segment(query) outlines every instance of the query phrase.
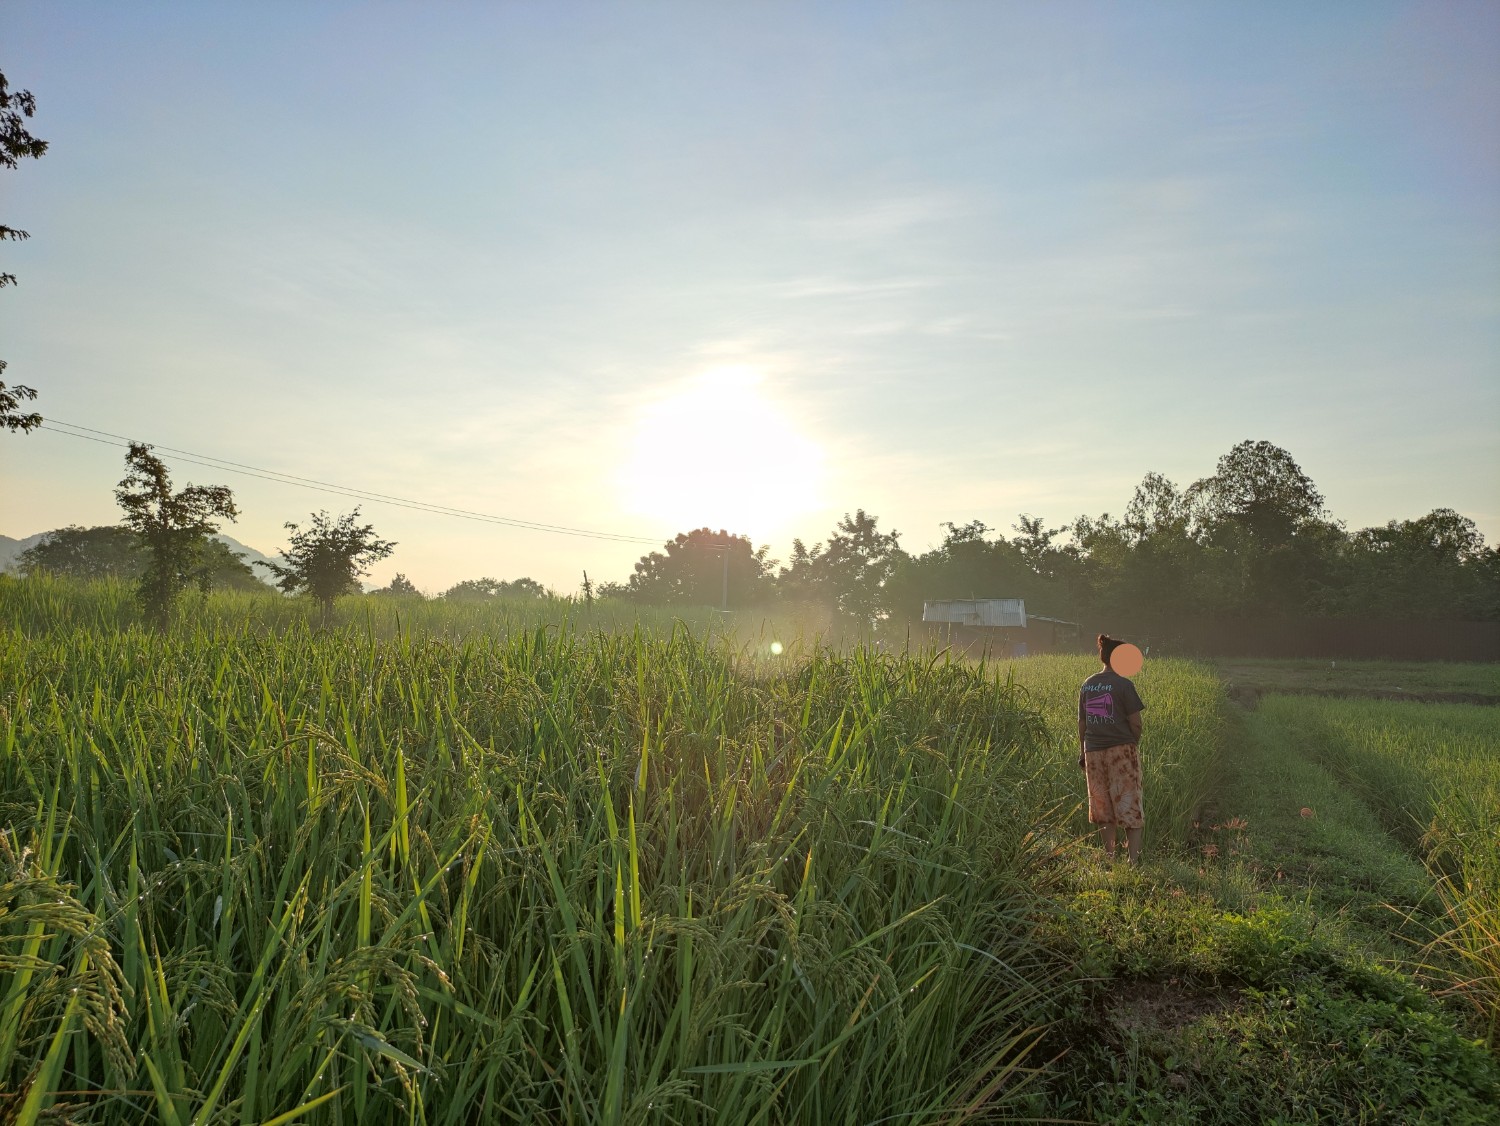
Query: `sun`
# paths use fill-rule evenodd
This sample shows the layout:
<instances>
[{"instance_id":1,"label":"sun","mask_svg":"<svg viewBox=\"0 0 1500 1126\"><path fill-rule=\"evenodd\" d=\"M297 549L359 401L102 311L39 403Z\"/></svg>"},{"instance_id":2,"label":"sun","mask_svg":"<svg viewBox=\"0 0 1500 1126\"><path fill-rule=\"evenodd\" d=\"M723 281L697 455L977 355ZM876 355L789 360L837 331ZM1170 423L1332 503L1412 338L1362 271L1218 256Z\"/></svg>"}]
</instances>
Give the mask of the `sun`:
<instances>
[{"instance_id":1,"label":"sun","mask_svg":"<svg viewBox=\"0 0 1500 1126\"><path fill-rule=\"evenodd\" d=\"M786 411L763 392L763 376L752 367L732 366L711 369L639 409L619 480L625 508L663 522L665 530L685 531L702 526L721 528L763 542L788 529L793 518L822 507L823 450L794 423Z\"/></svg>"}]
</instances>

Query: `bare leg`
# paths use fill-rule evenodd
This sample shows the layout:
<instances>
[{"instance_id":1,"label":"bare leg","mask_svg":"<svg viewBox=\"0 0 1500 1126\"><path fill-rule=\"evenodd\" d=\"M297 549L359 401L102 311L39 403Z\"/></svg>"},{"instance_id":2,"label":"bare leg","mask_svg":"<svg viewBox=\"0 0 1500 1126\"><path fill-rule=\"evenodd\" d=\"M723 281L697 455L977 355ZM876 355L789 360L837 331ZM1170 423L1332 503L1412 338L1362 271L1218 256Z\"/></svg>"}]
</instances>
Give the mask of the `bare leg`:
<instances>
[{"instance_id":1,"label":"bare leg","mask_svg":"<svg viewBox=\"0 0 1500 1126\"><path fill-rule=\"evenodd\" d=\"M1126 834L1128 857L1131 866L1139 866L1143 832L1143 828L1127 828Z\"/></svg>"},{"instance_id":2,"label":"bare leg","mask_svg":"<svg viewBox=\"0 0 1500 1126\"><path fill-rule=\"evenodd\" d=\"M1116 827L1112 824L1100 825L1101 842L1107 859L1112 861L1115 857L1116 851Z\"/></svg>"}]
</instances>

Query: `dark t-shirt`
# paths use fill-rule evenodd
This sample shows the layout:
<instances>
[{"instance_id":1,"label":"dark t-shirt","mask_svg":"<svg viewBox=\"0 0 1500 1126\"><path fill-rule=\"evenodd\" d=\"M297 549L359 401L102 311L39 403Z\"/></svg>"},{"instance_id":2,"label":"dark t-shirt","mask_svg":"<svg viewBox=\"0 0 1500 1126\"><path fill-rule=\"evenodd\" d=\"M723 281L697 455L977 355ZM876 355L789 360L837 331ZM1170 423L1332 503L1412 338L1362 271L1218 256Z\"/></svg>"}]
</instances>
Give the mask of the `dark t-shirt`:
<instances>
[{"instance_id":1,"label":"dark t-shirt","mask_svg":"<svg viewBox=\"0 0 1500 1126\"><path fill-rule=\"evenodd\" d=\"M1136 737L1125 720L1127 716L1141 711L1145 708L1131 680L1107 669L1085 679L1080 691L1078 714L1084 725L1084 744L1086 749L1094 750L1135 742Z\"/></svg>"}]
</instances>

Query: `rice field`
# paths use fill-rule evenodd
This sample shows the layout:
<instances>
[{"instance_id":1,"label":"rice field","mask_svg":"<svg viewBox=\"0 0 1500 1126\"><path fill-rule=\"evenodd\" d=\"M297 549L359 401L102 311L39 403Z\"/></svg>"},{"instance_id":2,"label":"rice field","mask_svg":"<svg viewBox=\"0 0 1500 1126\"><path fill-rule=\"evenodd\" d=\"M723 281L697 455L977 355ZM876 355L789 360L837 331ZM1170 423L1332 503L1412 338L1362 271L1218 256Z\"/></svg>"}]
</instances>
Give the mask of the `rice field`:
<instances>
[{"instance_id":1,"label":"rice field","mask_svg":"<svg viewBox=\"0 0 1500 1126\"><path fill-rule=\"evenodd\" d=\"M1449 989L1473 1008L1493 1049L1500 1049L1500 741L1496 708L1459 704L1269 696L1261 700L1261 711L1309 758L1327 768L1377 814L1387 832L1420 853L1428 865L1447 925L1434 936L1431 968L1447 981Z\"/></svg>"},{"instance_id":2,"label":"rice field","mask_svg":"<svg viewBox=\"0 0 1500 1126\"><path fill-rule=\"evenodd\" d=\"M335 610L334 627L374 638L395 638L404 634L437 639L501 638L534 628L662 632L681 622L704 634L725 634L730 628L743 637L782 635L788 638L816 633L818 624L774 618L750 610L731 618L707 608L660 608L596 599L591 606L570 598L446 600L415 597L363 596L338 599ZM131 584L114 580L80 583L39 575L23 580L0 574L0 607L4 613L4 624L32 635L83 630L113 632L144 624ZM178 619L195 627L279 633L317 628L319 611L309 598L286 598L269 590L262 592L216 590L205 595L192 590L179 600Z\"/></svg>"},{"instance_id":3,"label":"rice field","mask_svg":"<svg viewBox=\"0 0 1500 1126\"><path fill-rule=\"evenodd\" d=\"M1194 823L1238 737L1224 685L1207 666L1156 659L1144 669L1147 870L1107 871L1089 837L1076 754L1075 691L1095 662L1066 656L982 664L874 645L830 646L807 622L543 601L491 605L348 598L333 632L310 631L308 606L276 596L215 594L193 604L166 636L141 631L125 588L0 580L0 1121L223 1123L520 1122L839 1123L988 1121L1134 1113L1135 1099L1163 1100L1183 1122L1213 1103L1208 1087L1184 1092L1153 1062L1115 1098L1091 1015L1112 974L1200 974L1204 991L1267 985L1227 935L1294 925L1207 904ZM1486 733L1469 714L1378 745L1328 699L1290 702L1277 730L1390 800L1385 824L1426 855L1458 914L1481 902L1465 860L1488 823L1459 821L1452 794L1484 795ZM1324 1106L1349 1109L1361 1088L1335 1079L1347 1060L1316 1061ZM1251 1106L1282 1106L1258 1053L1236 1088ZM1103 917L1140 900L1151 953ZM1453 1042L1381 1017L1404 1045ZM1411 770L1436 745L1450 756Z\"/></svg>"},{"instance_id":4,"label":"rice field","mask_svg":"<svg viewBox=\"0 0 1500 1126\"><path fill-rule=\"evenodd\" d=\"M166 636L109 625L110 589L67 607L60 588L11 583L0 594L10 628L0 635L0 953L0 1082L7 1120L31 1123L50 1110L98 1122L456 1122L489 1121L791 1123L994 1119L1026 1089L1042 996L1063 968L1033 941L1035 887L1074 828L1081 784L1042 699L1004 671L926 656L801 646L772 659L758 637L742 644L679 621L612 631L560 621L488 629L461 641L449 630L267 628L262 607L231 627L232 595Z\"/></svg>"}]
</instances>

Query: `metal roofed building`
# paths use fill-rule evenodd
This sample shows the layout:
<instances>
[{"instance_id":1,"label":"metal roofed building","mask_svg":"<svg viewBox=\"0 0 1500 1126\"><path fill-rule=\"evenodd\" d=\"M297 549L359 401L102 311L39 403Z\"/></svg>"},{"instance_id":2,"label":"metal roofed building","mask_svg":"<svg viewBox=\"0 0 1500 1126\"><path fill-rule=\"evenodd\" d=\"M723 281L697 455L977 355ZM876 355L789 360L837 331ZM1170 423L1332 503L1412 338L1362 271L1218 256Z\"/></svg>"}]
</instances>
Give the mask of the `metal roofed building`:
<instances>
[{"instance_id":1,"label":"metal roofed building","mask_svg":"<svg viewBox=\"0 0 1500 1126\"><path fill-rule=\"evenodd\" d=\"M1027 628L1027 615L1023 598L990 598L986 599L953 599L924 601L922 621L979 627L1002 628Z\"/></svg>"},{"instance_id":2,"label":"metal roofed building","mask_svg":"<svg viewBox=\"0 0 1500 1126\"><path fill-rule=\"evenodd\" d=\"M1077 624L1052 617L1028 613L1023 599L1013 598L925 600L922 619L937 636L970 651L987 651L999 655L1023 656L1027 653L1073 649L1078 645L1079 628Z\"/></svg>"}]
</instances>

